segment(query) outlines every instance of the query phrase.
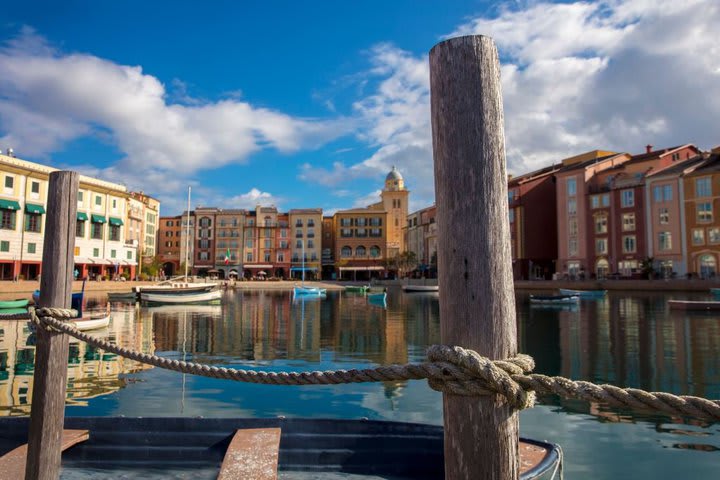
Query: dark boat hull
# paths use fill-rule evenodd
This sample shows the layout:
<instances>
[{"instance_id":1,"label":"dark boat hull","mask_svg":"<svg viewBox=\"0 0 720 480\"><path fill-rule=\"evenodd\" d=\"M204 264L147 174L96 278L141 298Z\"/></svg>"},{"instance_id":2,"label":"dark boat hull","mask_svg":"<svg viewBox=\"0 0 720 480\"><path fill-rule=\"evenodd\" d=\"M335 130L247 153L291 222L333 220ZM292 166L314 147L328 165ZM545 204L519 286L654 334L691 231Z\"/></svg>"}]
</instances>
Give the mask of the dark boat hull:
<instances>
[{"instance_id":1,"label":"dark boat hull","mask_svg":"<svg viewBox=\"0 0 720 480\"><path fill-rule=\"evenodd\" d=\"M443 445L442 426L362 420L295 419L174 418L76 417L67 417L64 428L90 430L90 439L63 453L63 469L97 469L111 475L122 472L127 474L149 468L164 468L177 470L219 467L233 434L237 429L278 427L282 429L279 462L280 471L335 472L388 476L411 479L443 479ZM0 455L27 441L29 419L25 417L7 417L0 419ZM522 440L549 449L545 458L536 468L524 474L523 479L542 478L554 470L560 457L559 447L541 442Z\"/></svg>"}]
</instances>

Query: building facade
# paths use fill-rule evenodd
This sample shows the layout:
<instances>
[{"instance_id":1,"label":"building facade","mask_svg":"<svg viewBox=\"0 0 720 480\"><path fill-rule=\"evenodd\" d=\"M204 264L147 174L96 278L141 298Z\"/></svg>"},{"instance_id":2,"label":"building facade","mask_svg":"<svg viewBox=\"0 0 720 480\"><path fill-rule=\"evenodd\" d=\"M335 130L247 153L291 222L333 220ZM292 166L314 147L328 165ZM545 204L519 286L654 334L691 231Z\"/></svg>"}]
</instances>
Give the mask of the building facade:
<instances>
[{"instance_id":1,"label":"building facade","mask_svg":"<svg viewBox=\"0 0 720 480\"><path fill-rule=\"evenodd\" d=\"M720 151L709 155L692 169L683 175L684 211L685 227L684 231L687 248L687 269L693 276L701 278L713 278L717 276L720 257Z\"/></svg>"}]
</instances>

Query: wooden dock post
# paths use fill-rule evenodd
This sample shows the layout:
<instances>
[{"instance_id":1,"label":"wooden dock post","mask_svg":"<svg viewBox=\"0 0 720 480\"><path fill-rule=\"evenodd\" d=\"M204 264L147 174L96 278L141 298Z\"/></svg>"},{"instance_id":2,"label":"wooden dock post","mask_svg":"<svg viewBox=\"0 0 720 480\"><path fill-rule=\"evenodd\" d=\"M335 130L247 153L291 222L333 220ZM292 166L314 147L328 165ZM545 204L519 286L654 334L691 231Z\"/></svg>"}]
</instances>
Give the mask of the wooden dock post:
<instances>
[{"instance_id":1,"label":"wooden dock post","mask_svg":"<svg viewBox=\"0 0 720 480\"><path fill-rule=\"evenodd\" d=\"M27 457L25 475L25 480L54 480L59 477L66 391L69 339L67 335L38 328L36 332L37 337ZM39 305L47 307L70 308L71 302L74 261L74 251L79 173L70 171L58 171L50 173L43 250Z\"/></svg>"},{"instance_id":2,"label":"wooden dock post","mask_svg":"<svg viewBox=\"0 0 720 480\"><path fill-rule=\"evenodd\" d=\"M517 353L516 318L511 259L500 68L497 50L492 39L484 36L465 36L442 41L430 51L431 110L438 233L438 262L442 343L470 348L491 359L509 358ZM447 479L517 479L519 474L518 449L518 415L498 396L466 397L444 394L445 474Z\"/></svg>"}]
</instances>

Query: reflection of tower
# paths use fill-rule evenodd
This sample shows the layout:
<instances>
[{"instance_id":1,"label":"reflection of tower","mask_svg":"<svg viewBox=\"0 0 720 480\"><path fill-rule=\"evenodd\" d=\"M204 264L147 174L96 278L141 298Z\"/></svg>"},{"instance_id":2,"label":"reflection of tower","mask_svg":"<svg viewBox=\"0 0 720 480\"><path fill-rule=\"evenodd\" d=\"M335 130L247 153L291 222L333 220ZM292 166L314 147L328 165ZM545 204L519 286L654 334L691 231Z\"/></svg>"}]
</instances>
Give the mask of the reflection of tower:
<instances>
[{"instance_id":1,"label":"reflection of tower","mask_svg":"<svg viewBox=\"0 0 720 480\"><path fill-rule=\"evenodd\" d=\"M406 247L403 235L403 227L407 224L409 191L405 189L403 177L394 165L386 177L384 189L381 193L382 203L385 211L388 213L386 230L387 238L387 256L390 258L406 250Z\"/></svg>"}]
</instances>

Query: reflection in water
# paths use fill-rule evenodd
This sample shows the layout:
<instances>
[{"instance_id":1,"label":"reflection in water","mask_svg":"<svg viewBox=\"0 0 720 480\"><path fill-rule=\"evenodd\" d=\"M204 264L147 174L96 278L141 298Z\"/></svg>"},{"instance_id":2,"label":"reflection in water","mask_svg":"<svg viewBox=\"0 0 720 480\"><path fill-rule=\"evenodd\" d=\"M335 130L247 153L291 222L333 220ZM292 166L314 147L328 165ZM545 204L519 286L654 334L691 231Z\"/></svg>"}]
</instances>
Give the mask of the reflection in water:
<instances>
[{"instance_id":1,"label":"reflection in water","mask_svg":"<svg viewBox=\"0 0 720 480\"><path fill-rule=\"evenodd\" d=\"M438 295L409 294L390 288L386 308L369 305L365 297L332 292L324 299L293 299L288 292L270 291L226 292L222 305L138 307L115 303L111 327L96 333L124 346L166 357L239 368L284 371L366 368L375 365L424 361L427 346L440 341ZM517 294L519 350L535 357L536 372L642 389L720 398L720 316L666 310L667 295L652 294L612 295L598 300L583 300L577 308L529 308L528 294ZM245 384L178 374L150 368L93 349L73 340L70 348L67 415L190 416L277 416L369 418L438 423L442 420L442 397L421 381L313 387L283 387ZM694 479L712 470L712 452L720 448L719 427L687 419L609 409L601 405L543 397L544 406L521 413L523 434L561 443L566 450L566 471L587 478L620 478L628 476L628 463L644 476L645 470L663 475L692 465ZM28 415L31 396L34 350L25 322L0 321L0 415ZM661 449L683 450L682 458L658 455ZM633 456L633 462L621 462L607 456Z\"/></svg>"}]
</instances>

